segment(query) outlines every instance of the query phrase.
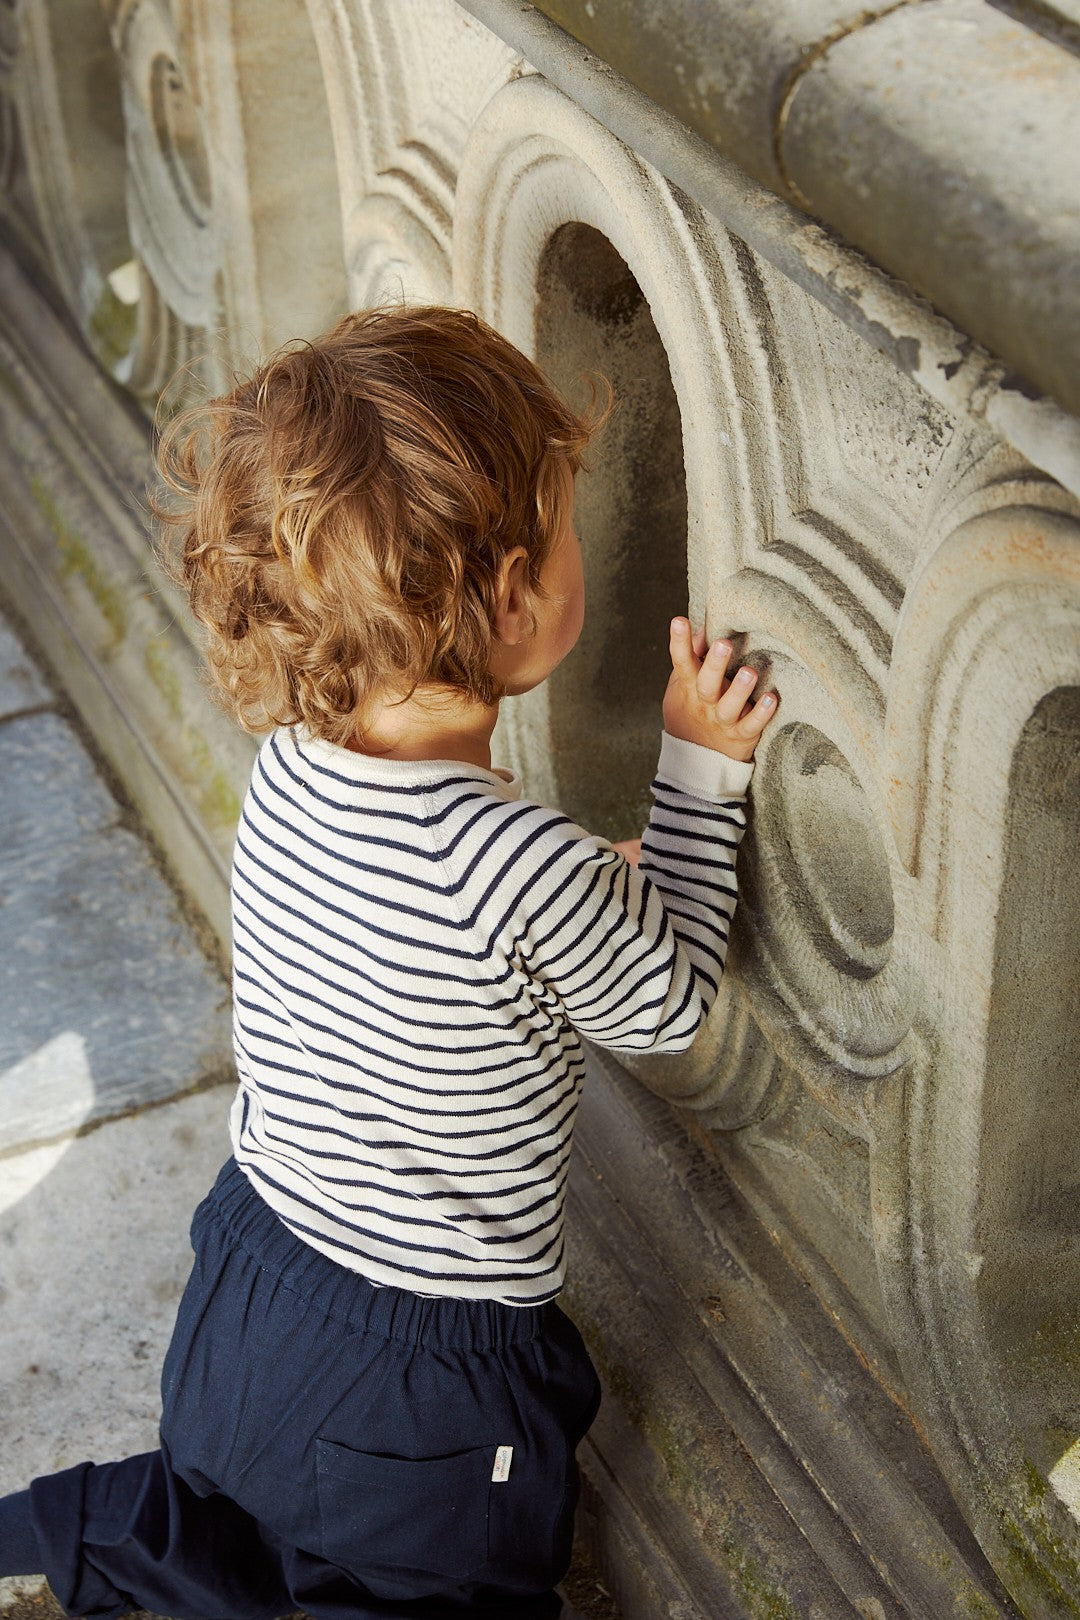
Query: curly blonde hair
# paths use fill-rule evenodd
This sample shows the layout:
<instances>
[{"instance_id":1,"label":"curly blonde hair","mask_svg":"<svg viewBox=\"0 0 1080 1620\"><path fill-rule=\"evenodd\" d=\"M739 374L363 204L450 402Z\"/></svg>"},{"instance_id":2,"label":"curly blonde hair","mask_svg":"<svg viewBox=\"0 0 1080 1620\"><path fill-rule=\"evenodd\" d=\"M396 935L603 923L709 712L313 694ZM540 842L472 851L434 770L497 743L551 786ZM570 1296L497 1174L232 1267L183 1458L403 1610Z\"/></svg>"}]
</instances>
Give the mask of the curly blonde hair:
<instances>
[{"instance_id":1,"label":"curly blonde hair","mask_svg":"<svg viewBox=\"0 0 1080 1620\"><path fill-rule=\"evenodd\" d=\"M531 601L544 598L539 576L564 519L565 466L575 473L589 438L606 411L577 414L519 349L470 312L450 308L393 306L347 316L327 336L285 346L231 392L177 418L164 430L157 447L157 469L171 496L152 502L162 526L160 547L167 569L188 591L194 615L206 629L208 661L220 702L251 732L298 723L330 742L362 741L373 707L429 683L489 704L503 695L489 672L499 560L515 545L526 547Z\"/></svg>"}]
</instances>

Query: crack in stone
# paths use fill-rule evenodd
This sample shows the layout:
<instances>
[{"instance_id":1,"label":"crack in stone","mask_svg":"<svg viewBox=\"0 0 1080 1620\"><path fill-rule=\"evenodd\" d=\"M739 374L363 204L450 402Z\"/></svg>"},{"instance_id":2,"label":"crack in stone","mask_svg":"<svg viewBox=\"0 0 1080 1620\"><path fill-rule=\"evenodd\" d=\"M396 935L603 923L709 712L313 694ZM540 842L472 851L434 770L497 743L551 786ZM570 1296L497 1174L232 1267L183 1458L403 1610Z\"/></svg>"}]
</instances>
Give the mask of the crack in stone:
<instances>
[{"instance_id":1,"label":"crack in stone","mask_svg":"<svg viewBox=\"0 0 1080 1620\"><path fill-rule=\"evenodd\" d=\"M783 145L786 126L795 96L804 77L816 63L823 59L835 45L905 7L921 4L926 0L893 0L890 4L875 10L867 9L860 12L851 20L838 26L805 50L789 72L780 97L773 126L773 155L782 180L793 200L811 215L815 212L812 204L789 173L783 153Z\"/></svg>"}]
</instances>

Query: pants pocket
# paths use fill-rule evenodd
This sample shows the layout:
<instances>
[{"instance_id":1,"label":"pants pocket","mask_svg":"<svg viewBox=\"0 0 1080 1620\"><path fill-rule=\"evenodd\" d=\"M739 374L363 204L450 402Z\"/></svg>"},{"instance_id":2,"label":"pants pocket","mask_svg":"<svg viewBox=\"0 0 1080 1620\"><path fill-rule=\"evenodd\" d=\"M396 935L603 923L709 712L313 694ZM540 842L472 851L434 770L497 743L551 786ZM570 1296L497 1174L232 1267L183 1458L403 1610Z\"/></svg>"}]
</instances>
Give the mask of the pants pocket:
<instances>
[{"instance_id":1,"label":"pants pocket","mask_svg":"<svg viewBox=\"0 0 1080 1620\"><path fill-rule=\"evenodd\" d=\"M380 1569L407 1577L407 1571L421 1571L455 1581L480 1578L487 1560L489 1499L496 1448L492 1445L434 1458L410 1458L366 1453L323 1438L316 1439L318 1500L324 1558L371 1583L367 1572Z\"/></svg>"}]
</instances>

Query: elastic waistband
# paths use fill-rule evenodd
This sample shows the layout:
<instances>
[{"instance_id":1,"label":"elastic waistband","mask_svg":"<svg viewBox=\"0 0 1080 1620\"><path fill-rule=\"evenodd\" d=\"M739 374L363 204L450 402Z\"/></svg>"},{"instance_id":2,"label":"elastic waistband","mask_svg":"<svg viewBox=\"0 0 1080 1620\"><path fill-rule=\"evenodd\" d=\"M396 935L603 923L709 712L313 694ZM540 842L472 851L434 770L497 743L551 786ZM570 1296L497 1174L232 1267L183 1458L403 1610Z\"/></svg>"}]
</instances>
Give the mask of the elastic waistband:
<instances>
[{"instance_id":1,"label":"elastic waistband","mask_svg":"<svg viewBox=\"0 0 1080 1620\"><path fill-rule=\"evenodd\" d=\"M554 1300L538 1306L519 1307L492 1300L466 1300L424 1297L389 1285L375 1285L359 1274L346 1269L295 1235L258 1193L234 1158L228 1159L194 1221L193 1238L198 1243L200 1216L215 1213L232 1237L261 1267L326 1315L347 1321L354 1328L386 1338L423 1346L477 1350L526 1343L547 1331L560 1313Z\"/></svg>"}]
</instances>

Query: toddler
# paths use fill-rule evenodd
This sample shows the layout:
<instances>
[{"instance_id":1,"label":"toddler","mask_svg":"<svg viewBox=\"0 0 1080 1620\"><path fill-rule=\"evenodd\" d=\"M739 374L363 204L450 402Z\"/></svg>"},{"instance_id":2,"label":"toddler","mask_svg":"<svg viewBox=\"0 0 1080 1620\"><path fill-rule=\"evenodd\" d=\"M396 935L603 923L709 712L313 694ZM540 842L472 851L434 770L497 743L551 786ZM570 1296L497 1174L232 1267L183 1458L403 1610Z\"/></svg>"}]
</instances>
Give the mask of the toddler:
<instances>
[{"instance_id":1,"label":"toddler","mask_svg":"<svg viewBox=\"0 0 1080 1620\"><path fill-rule=\"evenodd\" d=\"M520 781L489 757L500 700L541 683L576 643L584 612L581 555L573 524L573 481L597 418L575 414L515 346L462 310L396 307L350 316L320 341L289 346L202 415L171 426L159 462L172 491L173 564L206 631L209 663L222 699L247 728L265 732L236 839L233 880L236 1095L230 1118L232 1155L192 1223L195 1260L164 1366L160 1449L142 1456L70 1468L0 1502L0 1574L43 1573L68 1614L113 1617L141 1607L169 1616L264 1620L301 1608L320 1620L397 1616L548 1620L569 1558L578 1480L574 1452L599 1406L598 1380L577 1330L556 1304L564 1276L563 1207L573 1128L584 1070L581 1036L616 1051L680 1052L690 1045L717 991L736 896L734 866L755 745L776 704L747 668L728 678L732 648L675 619L653 814L639 846L616 847L523 795Z\"/></svg>"}]
</instances>

